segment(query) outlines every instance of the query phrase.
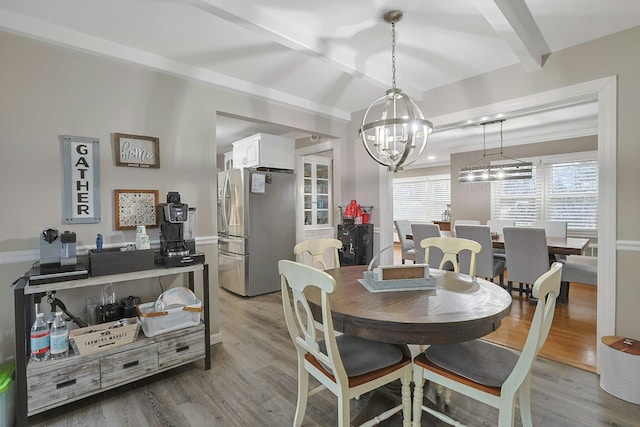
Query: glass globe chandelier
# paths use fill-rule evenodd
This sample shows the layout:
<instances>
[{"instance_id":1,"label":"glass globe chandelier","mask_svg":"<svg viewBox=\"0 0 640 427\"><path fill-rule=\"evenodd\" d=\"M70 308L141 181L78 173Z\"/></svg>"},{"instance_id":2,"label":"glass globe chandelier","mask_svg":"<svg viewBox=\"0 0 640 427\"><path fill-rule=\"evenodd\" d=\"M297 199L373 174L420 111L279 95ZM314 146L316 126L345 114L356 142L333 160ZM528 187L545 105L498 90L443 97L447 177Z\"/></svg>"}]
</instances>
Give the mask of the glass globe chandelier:
<instances>
[{"instance_id":1,"label":"glass globe chandelier","mask_svg":"<svg viewBox=\"0 0 640 427\"><path fill-rule=\"evenodd\" d=\"M413 163L421 156L425 149L428 135L433 129L432 123L425 118L421 110L411 98L396 87L395 44L395 25L403 16L403 12L396 10L385 12L383 19L392 26L392 88L386 91L385 95L374 101L366 110L359 133L367 152L376 162L387 167L389 171L394 172L402 170L404 166Z\"/></svg>"}]
</instances>

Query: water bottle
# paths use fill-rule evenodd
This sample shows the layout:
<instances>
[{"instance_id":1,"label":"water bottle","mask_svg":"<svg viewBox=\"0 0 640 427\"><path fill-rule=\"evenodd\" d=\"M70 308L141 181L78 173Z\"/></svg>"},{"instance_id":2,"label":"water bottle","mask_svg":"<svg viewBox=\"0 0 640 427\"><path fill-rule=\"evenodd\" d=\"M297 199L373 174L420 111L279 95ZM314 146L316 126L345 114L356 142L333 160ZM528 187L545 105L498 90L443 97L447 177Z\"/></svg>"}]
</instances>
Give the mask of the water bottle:
<instances>
[{"instance_id":1,"label":"water bottle","mask_svg":"<svg viewBox=\"0 0 640 427\"><path fill-rule=\"evenodd\" d=\"M50 333L50 348L51 358L56 359L63 358L68 356L68 330L65 322L62 317L62 311L56 311L55 318Z\"/></svg>"},{"instance_id":2,"label":"water bottle","mask_svg":"<svg viewBox=\"0 0 640 427\"><path fill-rule=\"evenodd\" d=\"M36 319L31 329L30 336L30 353L32 361L43 361L48 359L50 355L50 331L44 319L44 313L36 313Z\"/></svg>"}]
</instances>

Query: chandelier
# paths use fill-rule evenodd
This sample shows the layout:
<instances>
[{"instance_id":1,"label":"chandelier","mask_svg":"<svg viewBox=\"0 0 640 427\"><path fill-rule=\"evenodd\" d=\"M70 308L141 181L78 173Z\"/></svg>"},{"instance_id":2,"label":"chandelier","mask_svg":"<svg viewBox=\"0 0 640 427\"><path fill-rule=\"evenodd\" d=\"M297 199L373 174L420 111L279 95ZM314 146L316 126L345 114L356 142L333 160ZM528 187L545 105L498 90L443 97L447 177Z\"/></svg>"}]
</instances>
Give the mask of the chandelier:
<instances>
[{"instance_id":1,"label":"chandelier","mask_svg":"<svg viewBox=\"0 0 640 427\"><path fill-rule=\"evenodd\" d=\"M480 124L483 128L483 153L482 158L470 164L459 171L458 182L463 183L486 182L502 180L523 179L531 179L533 164L503 155L503 125L504 119L485 122ZM500 152L487 154L486 151L486 125L496 124L500 122ZM486 158L490 156L498 156L503 160L510 161L513 163L502 163L499 159L499 163L494 164L486 163Z\"/></svg>"},{"instance_id":2,"label":"chandelier","mask_svg":"<svg viewBox=\"0 0 640 427\"><path fill-rule=\"evenodd\" d=\"M359 133L367 152L373 160L386 167L391 172L402 170L404 165L408 165L414 162L421 156L425 149L428 135L433 129L432 123L424 118L423 113L411 98L396 87L395 44L395 25L403 16L403 12L396 10L385 12L383 17L384 21L391 24L392 30L392 88L386 91L385 95L374 101L366 110Z\"/></svg>"}]
</instances>

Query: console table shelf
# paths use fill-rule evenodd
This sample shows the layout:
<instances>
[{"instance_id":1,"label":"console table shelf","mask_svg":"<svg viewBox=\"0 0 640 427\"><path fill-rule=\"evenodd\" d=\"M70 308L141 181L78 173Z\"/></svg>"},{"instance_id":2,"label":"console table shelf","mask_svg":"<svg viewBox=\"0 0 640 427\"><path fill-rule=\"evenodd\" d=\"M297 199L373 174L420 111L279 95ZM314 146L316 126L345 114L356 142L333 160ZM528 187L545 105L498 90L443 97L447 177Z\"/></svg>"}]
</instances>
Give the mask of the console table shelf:
<instances>
[{"instance_id":1,"label":"console table shelf","mask_svg":"<svg viewBox=\"0 0 640 427\"><path fill-rule=\"evenodd\" d=\"M196 264L184 267L162 268L36 285L29 285L28 278L22 278L16 284L14 290L16 348L16 415L18 427L26 426L29 416L147 377L172 368L204 358L205 370L209 370L211 365L208 264ZM179 274L188 274L188 286L194 292L194 272L202 272L203 286L204 319L202 324L147 338L141 330L135 342L119 347L88 355L71 355L64 359L35 362L29 361L28 335L32 320L31 316L34 295L52 291L72 289Z\"/></svg>"}]
</instances>

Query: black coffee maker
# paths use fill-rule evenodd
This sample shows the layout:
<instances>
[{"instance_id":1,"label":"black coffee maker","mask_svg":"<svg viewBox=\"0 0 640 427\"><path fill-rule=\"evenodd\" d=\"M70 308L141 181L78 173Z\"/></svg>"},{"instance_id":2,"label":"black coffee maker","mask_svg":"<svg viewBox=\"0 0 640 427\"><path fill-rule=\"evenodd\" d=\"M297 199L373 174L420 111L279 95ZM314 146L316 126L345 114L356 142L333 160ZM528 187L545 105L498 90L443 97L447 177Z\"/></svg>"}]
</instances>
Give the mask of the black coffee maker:
<instances>
[{"instance_id":1,"label":"black coffee maker","mask_svg":"<svg viewBox=\"0 0 640 427\"><path fill-rule=\"evenodd\" d=\"M158 208L160 219L160 251L159 256L155 259L159 263L168 266L181 266L204 262L204 255L195 252L195 248L189 248L196 245L189 245L184 238L184 225L188 221L189 213L189 208L187 204L181 202L181 198L179 192L169 192L167 195L167 202L159 204Z\"/></svg>"}]
</instances>

